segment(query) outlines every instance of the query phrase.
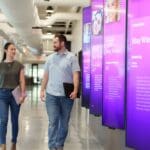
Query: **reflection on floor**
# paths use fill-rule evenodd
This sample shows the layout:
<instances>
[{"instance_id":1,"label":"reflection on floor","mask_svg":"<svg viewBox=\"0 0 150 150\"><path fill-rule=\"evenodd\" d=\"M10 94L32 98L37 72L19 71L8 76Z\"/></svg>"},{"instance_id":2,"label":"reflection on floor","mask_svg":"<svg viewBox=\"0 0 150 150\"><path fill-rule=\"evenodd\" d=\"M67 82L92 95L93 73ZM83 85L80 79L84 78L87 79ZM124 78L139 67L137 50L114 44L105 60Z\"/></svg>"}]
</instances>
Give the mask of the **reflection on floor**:
<instances>
[{"instance_id":1,"label":"reflection on floor","mask_svg":"<svg viewBox=\"0 0 150 150\"><path fill-rule=\"evenodd\" d=\"M70 123L70 129L68 137L66 142L65 149L66 150L130 150L124 147L124 139L120 139L119 135L115 135L114 131L111 131L104 127L100 127L100 118L97 118L93 116L89 116L88 110L85 109L80 107L80 102L81 101L77 100L74 106ZM40 87L36 86L32 88L29 88L28 93L28 98L26 101L22 106L21 112L20 115L20 129L18 141L17 150L48 150L48 145L47 147L48 139L47 134L48 122L47 115L45 109L45 103L41 102L39 99L39 95ZM8 134L7 141L8 145L7 146L9 150L10 145L11 133L10 129L11 129L10 123L9 122L8 129ZM119 133L117 134L120 134L120 130Z\"/></svg>"}]
</instances>

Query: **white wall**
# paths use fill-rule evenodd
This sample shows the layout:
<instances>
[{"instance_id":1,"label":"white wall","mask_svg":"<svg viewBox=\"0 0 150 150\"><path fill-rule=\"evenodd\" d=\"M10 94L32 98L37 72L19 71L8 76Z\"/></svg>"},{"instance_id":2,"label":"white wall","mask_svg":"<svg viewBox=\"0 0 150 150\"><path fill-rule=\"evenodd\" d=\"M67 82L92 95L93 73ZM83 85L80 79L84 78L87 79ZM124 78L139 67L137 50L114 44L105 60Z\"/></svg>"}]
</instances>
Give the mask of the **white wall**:
<instances>
[{"instance_id":1,"label":"white wall","mask_svg":"<svg viewBox=\"0 0 150 150\"><path fill-rule=\"evenodd\" d=\"M48 39L44 40L43 41L43 51L53 51L53 44L52 40Z\"/></svg>"},{"instance_id":2,"label":"white wall","mask_svg":"<svg viewBox=\"0 0 150 150\"><path fill-rule=\"evenodd\" d=\"M77 21L73 23L73 29L72 33L73 39L72 40L72 44L71 48L72 52L75 52L76 53L82 49L82 16L80 20L81 21Z\"/></svg>"}]
</instances>

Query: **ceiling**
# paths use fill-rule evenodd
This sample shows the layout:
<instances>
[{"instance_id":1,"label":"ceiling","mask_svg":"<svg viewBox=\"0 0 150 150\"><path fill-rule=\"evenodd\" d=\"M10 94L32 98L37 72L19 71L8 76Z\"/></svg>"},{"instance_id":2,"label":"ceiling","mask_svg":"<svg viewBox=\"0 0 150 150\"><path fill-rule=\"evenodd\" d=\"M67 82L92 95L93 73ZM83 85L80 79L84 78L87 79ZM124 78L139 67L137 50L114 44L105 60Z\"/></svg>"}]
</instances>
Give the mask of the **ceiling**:
<instances>
[{"instance_id":1,"label":"ceiling","mask_svg":"<svg viewBox=\"0 0 150 150\"><path fill-rule=\"evenodd\" d=\"M89 5L90 4L90 0L0 0L0 35L4 37L4 38L8 40L12 40L16 45L22 49L22 47L27 47L33 55L34 54L38 55L42 53L43 53L43 49L42 44L43 37L49 37L44 35L46 35L60 33L65 34L71 36L72 34L73 23L81 18L82 12L82 8ZM52 6L54 10L54 12L50 14L49 15L46 11L48 6Z\"/></svg>"},{"instance_id":2,"label":"ceiling","mask_svg":"<svg viewBox=\"0 0 150 150\"><path fill-rule=\"evenodd\" d=\"M50 33L54 34L58 33L67 34L71 34L72 28L72 21L65 19L67 20L62 20L60 19L56 20L51 26L47 26L49 25L43 27L39 25L39 26L32 27L35 29L42 29L42 33L45 34ZM41 5L37 6L38 14L38 15L41 21L42 20L46 20L50 18L54 13L59 13L63 12L68 13L72 12L79 13L81 12L81 7L76 7L72 8L71 6L71 8L68 6L54 6L52 7L54 11L52 14L48 12L46 12L47 8L51 5L45 6L39 6Z\"/></svg>"}]
</instances>

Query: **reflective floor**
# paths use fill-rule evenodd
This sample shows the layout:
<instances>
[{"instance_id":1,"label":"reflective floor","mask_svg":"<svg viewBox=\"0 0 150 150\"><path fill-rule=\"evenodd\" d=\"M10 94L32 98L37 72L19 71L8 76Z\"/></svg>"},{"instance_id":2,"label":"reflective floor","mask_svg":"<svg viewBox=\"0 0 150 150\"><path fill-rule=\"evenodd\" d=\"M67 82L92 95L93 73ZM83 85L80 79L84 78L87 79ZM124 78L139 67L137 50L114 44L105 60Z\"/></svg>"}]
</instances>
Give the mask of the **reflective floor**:
<instances>
[{"instance_id":1,"label":"reflective floor","mask_svg":"<svg viewBox=\"0 0 150 150\"><path fill-rule=\"evenodd\" d=\"M125 139L124 132L120 131L114 131L109 129L105 127L102 127L100 122L100 118L89 115L88 110L81 108L80 104L80 100L76 100L72 113L72 116L70 122L70 128L68 137L65 146L65 150L132 150L125 147ZM28 90L28 97L26 101L22 106L20 116L20 129L17 147L17 150L48 150L48 146L47 145L48 141L47 132L48 124L48 120L45 108L45 103L41 102L39 99L39 95L40 87L33 87ZM10 122L8 126L7 144L8 150L10 146L11 129Z\"/></svg>"}]
</instances>

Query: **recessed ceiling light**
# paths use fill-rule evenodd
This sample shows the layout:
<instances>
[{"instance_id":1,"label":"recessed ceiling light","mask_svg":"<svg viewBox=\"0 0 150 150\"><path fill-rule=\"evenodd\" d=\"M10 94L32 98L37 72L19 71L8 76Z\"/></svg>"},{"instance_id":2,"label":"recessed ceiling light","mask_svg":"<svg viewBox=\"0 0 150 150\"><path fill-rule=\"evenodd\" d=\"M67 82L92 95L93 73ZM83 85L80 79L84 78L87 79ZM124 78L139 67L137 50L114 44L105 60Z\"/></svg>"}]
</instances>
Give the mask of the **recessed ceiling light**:
<instances>
[{"instance_id":1,"label":"recessed ceiling light","mask_svg":"<svg viewBox=\"0 0 150 150\"><path fill-rule=\"evenodd\" d=\"M48 6L46 10L47 13L53 13L54 11L54 10L52 6Z\"/></svg>"},{"instance_id":2,"label":"recessed ceiling light","mask_svg":"<svg viewBox=\"0 0 150 150\"><path fill-rule=\"evenodd\" d=\"M47 20L48 19L52 16L46 16Z\"/></svg>"},{"instance_id":3,"label":"recessed ceiling light","mask_svg":"<svg viewBox=\"0 0 150 150\"><path fill-rule=\"evenodd\" d=\"M47 13L53 13L55 11L53 10L46 10Z\"/></svg>"},{"instance_id":4,"label":"recessed ceiling light","mask_svg":"<svg viewBox=\"0 0 150 150\"><path fill-rule=\"evenodd\" d=\"M52 35L52 33L50 32L48 32L47 35Z\"/></svg>"}]
</instances>

